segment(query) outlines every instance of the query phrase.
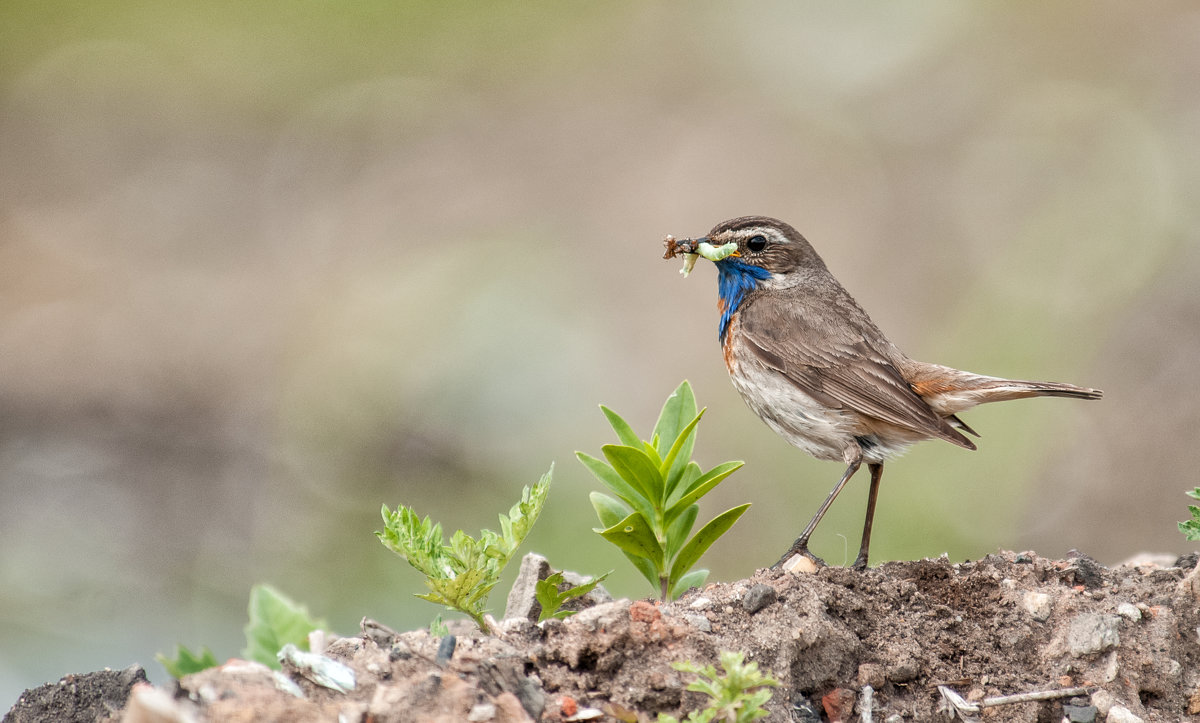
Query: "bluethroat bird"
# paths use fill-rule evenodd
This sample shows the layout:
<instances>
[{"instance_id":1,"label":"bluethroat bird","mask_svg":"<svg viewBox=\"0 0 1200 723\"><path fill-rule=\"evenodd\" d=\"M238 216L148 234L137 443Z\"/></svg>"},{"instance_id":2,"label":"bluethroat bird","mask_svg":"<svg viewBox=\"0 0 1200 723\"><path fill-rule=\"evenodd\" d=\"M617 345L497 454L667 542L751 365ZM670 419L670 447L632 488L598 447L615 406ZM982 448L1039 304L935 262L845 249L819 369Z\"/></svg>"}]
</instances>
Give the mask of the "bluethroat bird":
<instances>
[{"instance_id":1,"label":"bluethroat bird","mask_svg":"<svg viewBox=\"0 0 1200 723\"><path fill-rule=\"evenodd\" d=\"M774 431L795 446L821 460L842 461L847 469L789 550L776 563L777 568L798 554L823 565L807 548L811 535L841 490L865 461L871 477L861 545L853 568L866 569L873 518L884 464L916 442L937 438L973 451L977 447L963 432L978 436L957 414L983 403L1042 396L1100 399L1102 391L1063 383L1009 380L912 360L890 342L829 270L814 249L792 226L769 217L749 216L721 222L704 237L677 241L668 235L666 258L684 255L686 274L699 255L714 261L718 274L718 335L731 381L749 407Z\"/></svg>"}]
</instances>

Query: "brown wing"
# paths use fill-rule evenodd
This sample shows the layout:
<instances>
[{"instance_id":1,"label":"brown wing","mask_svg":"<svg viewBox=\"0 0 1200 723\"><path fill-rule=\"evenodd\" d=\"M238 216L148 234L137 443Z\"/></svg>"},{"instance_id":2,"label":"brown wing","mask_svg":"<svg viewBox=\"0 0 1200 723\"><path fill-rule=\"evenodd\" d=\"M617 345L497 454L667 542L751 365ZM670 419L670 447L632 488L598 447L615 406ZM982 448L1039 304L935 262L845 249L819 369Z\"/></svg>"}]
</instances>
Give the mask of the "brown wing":
<instances>
[{"instance_id":1,"label":"brown wing","mask_svg":"<svg viewBox=\"0 0 1200 723\"><path fill-rule=\"evenodd\" d=\"M948 441L969 449L975 449L975 445L932 409L908 384L880 347L890 346L852 300L827 299L825 304L801 304L774 296L754 298L754 314L739 314L740 331L749 351L763 364L777 371L803 391L831 407L851 409L872 418ZM859 314L866 323L856 323L852 320Z\"/></svg>"}]
</instances>

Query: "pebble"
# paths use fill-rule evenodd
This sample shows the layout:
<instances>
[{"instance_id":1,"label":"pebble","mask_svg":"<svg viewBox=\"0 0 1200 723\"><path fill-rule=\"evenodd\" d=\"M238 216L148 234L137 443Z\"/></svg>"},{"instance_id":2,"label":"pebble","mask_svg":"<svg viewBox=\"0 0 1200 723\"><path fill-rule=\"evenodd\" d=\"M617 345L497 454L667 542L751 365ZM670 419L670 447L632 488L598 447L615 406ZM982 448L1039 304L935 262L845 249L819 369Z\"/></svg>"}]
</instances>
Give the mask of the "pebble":
<instances>
[{"instance_id":1,"label":"pebble","mask_svg":"<svg viewBox=\"0 0 1200 723\"><path fill-rule=\"evenodd\" d=\"M1098 710L1101 715L1107 716L1110 711L1116 704L1114 696L1104 689L1099 689L1090 695L1091 702Z\"/></svg>"},{"instance_id":2,"label":"pebble","mask_svg":"<svg viewBox=\"0 0 1200 723\"><path fill-rule=\"evenodd\" d=\"M1098 709L1092 705L1079 705L1063 704L1063 710L1064 718L1069 723L1094 723L1098 715Z\"/></svg>"},{"instance_id":3,"label":"pebble","mask_svg":"<svg viewBox=\"0 0 1200 723\"><path fill-rule=\"evenodd\" d=\"M742 602L743 608L751 614L754 614L775 602L777 599L777 594L774 588L769 585L759 583L750 588Z\"/></svg>"},{"instance_id":4,"label":"pebble","mask_svg":"<svg viewBox=\"0 0 1200 723\"><path fill-rule=\"evenodd\" d=\"M711 622L706 615L695 613L685 613L681 616L693 627L702 632L712 632L712 627Z\"/></svg>"},{"instance_id":5,"label":"pebble","mask_svg":"<svg viewBox=\"0 0 1200 723\"><path fill-rule=\"evenodd\" d=\"M1121 705L1113 705L1105 719L1106 723L1144 723L1143 719L1133 713L1127 708Z\"/></svg>"},{"instance_id":6,"label":"pebble","mask_svg":"<svg viewBox=\"0 0 1200 723\"><path fill-rule=\"evenodd\" d=\"M822 697L821 702L830 723L849 723L857 697L854 691L844 688L836 688Z\"/></svg>"},{"instance_id":7,"label":"pebble","mask_svg":"<svg viewBox=\"0 0 1200 723\"><path fill-rule=\"evenodd\" d=\"M468 715L467 720L471 722L479 722L492 720L496 717L497 709L495 705L490 703L481 703L472 707Z\"/></svg>"},{"instance_id":8,"label":"pebble","mask_svg":"<svg viewBox=\"0 0 1200 723\"><path fill-rule=\"evenodd\" d=\"M707 608L712 602L709 598L701 596L696 598L689 604L689 608L696 610L701 610Z\"/></svg>"},{"instance_id":9,"label":"pebble","mask_svg":"<svg viewBox=\"0 0 1200 723\"><path fill-rule=\"evenodd\" d=\"M1136 622L1140 620L1142 616L1142 614L1138 607L1128 602L1122 602L1117 607L1117 614L1132 621Z\"/></svg>"},{"instance_id":10,"label":"pebble","mask_svg":"<svg viewBox=\"0 0 1200 723\"><path fill-rule=\"evenodd\" d=\"M1047 621L1052 612L1053 602L1051 596L1045 593L1030 591L1025 593L1022 600L1022 604L1024 608L1035 621L1042 622Z\"/></svg>"},{"instance_id":11,"label":"pebble","mask_svg":"<svg viewBox=\"0 0 1200 723\"><path fill-rule=\"evenodd\" d=\"M1067 646L1070 653L1076 656L1090 655L1119 645L1118 628L1120 617L1093 613L1081 613L1071 620L1067 634Z\"/></svg>"},{"instance_id":12,"label":"pebble","mask_svg":"<svg viewBox=\"0 0 1200 723\"><path fill-rule=\"evenodd\" d=\"M816 563L809 558L799 554L795 554L780 567L785 571L797 574L814 574L820 569Z\"/></svg>"}]
</instances>

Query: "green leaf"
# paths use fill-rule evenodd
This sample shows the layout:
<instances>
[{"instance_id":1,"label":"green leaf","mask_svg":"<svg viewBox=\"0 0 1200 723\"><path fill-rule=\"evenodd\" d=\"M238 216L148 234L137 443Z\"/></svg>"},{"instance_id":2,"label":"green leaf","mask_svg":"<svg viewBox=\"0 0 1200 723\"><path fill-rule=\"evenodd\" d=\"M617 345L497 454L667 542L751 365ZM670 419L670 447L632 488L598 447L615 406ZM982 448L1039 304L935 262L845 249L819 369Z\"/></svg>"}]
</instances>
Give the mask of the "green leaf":
<instances>
[{"instance_id":1,"label":"green leaf","mask_svg":"<svg viewBox=\"0 0 1200 723\"><path fill-rule=\"evenodd\" d=\"M628 446L639 447L642 441L623 418L614 411L603 405L599 406L617 435L622 444Z\"/></svg>"},{"instance_id":2,"label":"green leaf","mask_svg":"<svg viewBox=\"0 0 1200 723\"><path fill-rule=\"evenodd\" d=\"M260 584L252 588L248 607L249 621L244 628L247 644L242 654L245 659L261 662L275 669L281 668L276 655L285 644L292 643L302 650L308 650L308 634L314 630L329 627L325 621L311 617L306 607L298 604L270 585Z\"/></svg>"},{"instance_id":3,"label":"green leaf","mask_svg":"<svg viewBox=\"0 0 1200 723\"><path fill-rule=\"evenodd\" d=\"M507 515L499 514L500 532L483 529L478 540L457 529L447 545L443 540L441 524L432 523L428 517L420 519L412 509L399 505L393 513L385 506L381 509L386 529L376 533L383 544L404 558L424 575L428 592L417 597L460 611L470 616L483 631L488 632L484 607L487 596L499 581L501 572L538 519L548 496L553 470L553 465L532 487L524 486L519 501L511 507Z\"/></svg>"},{"instance_id":4,"label":"green leaf","mask_svg":"<svg viewBox=\"0 0 1200 723\"><path fill-rule=\"evenodd\" d=\"M666 547L666 560L673 560L683 544L689 537L699 512L699 504L692 504L678 513L673 520L667 519Z\"/></svg>"},{"instance_id":5,"label":"green leaf","mask_svg":"<svg viewBox=\"0 0 1200 723\"><path fill-rule=\"evenodd\" d=\"M690 383L685 380L675 389L665 402L655 426L653 434L659 438L660 453L662 453L661 445L674 445L681 432L697 415L697 404Z\"/></svg>"},{"instance_id":6,"label":"green leaf","mask_svg":"<svg viewBox=\"0 0 1200 723\"><path fill-rule=\"evenodd\" d=\"M656 447L651 442L642 442L641 447L646 456L654 466L661 468L662 460Z\"/></svg>"},{"instance_id":7,"label":"green leaf","mask_svg":"<svg viewBox=\"0 0 1200 723\"><path fill-rule=\"evenodd\" d=\"M589 496L591 502L602 525L606 528L613 526L629 515L632 510L624 503L600 492L592 491Z\"/></svg>"},{"instance_id":8,"label":"green leaf","mask_svg":"<svg viewBox=\"0 0 1200 723\"><path fill-rule=\"evenodd\" d=\"M592 473L622 500L632 508L641 512L651 518L654 516L654 505L641 491L625 480L609 465L603 461L581 452L577 452L576 456Z\"/></svg>"},{"instance_id":9,"label":"green leaf","mask_svg":"<svg viewBox=\"0 0 1200 723\"><path fill-rule=\"evenodd\" d=\"M645 558L661 568L663 559L663 550L649 524L640 513L633 512L623 520L603 530L596 530L604 538L629 554Z\"/></svg>"},{"instance_id":10,"label":"green leaf","mask_svg":"<svg viewBox=\"0 0 1200 723\"><path fill-rule=\"evenodd\" d=\"M732 508L712 519L703 527L696 534L682 549L672 565L669 579L676 580L683 576L699 559L712 543L725 533L751 505L748 503Z\"/></svg>"},{"instance_id":11,"label":"green leaf","mask_svg":"<svg viewBox=\"0 0 1200 723\"><path fill-rule=\"evenodd\" d=\"M578 611L560 609L564 603L572 599L588 594L602 581L608 577L612 571L604 574L578 586L572 586L560 591L559 586L566 584L563 573L557 572L543 580L536 581L535 590L535 596L541 608L538 622L553 618L562 619L574 614Z\"/></svg>"},{"instance_id":12,"label":"green leaf","mask_svg":"<svg viewBox=\"0 0 1200 723\"><path fill-rule=\"evenodd\" d=\"M1196 487L1191 491L1187 491L1184 493L1191 497L1196 499L1200 499L1200 487Z\"/></svg>"},{"instance_id":13,"label":"green leaf","mask_svg":"<svg viewBox=\"0 0 1200 723\"><path fill-rule=\"evenodd\" d=\"M502 542L487 547L494 547L502 552L501 568L507 563L537 521L547 499L553 475L553 463L550 468L532 487L527 486L523 487L520 501L513 505L507 516L500 514L499 518L502 528Z\"/></svg>"},{"instance_id":14,"label":"green leaf","mask_svg":"<svg viewBox=\"0 0 1200 723\"><path fill-rule=\"evenodd\" d=\"M179 679L187 675L218 666L219 662L207 647L202 647L199 656L181 645L177 645L175 656L169 659L161 653L155 656L156 660L161 664L172 677Z\"/></svg>"},{"instance_id":15,"label":"green leaf","mask_svg":"<svg viewBox=\"0 0 1200 723\"><path fill-rule=\"evenodd\" d=\"M440 638L449 634L449 630L440 613L431 621L429 628L429 633L431 637Z\"/></svg>"},{"instance_id":16,"label":"green leaf","mask_svg":"<svg viewBox=\"0 0 1200 723\"><path fill-rule=\"evenodd\" d=\"M605 444L601 449L608 461L620 476L638 490L646 501L653 505L656 513L664 500L664 481L658 468L642 449L628 446Z\"/></svg>"},{"instance_id":17,"label":"green leaf","mask_svg":"<svg viewBox=\"0 0 1200 723\"><path fill-rule=\"evenodd\" d=\"M671 593L672 599L676 599L694 587L699 588L703 586L709 575L709 570L705 569L695 569L682 576L672 584Z\"/></svg>"},{"instance_id":18,"label":"green leaf","mask_svg":"<svg viewBox=\"0 0 1200 723\"><path fill-rule=\"evenodd\" d=\"M719 465L692 482L688 491L677 501L672 504L667 513L668 519L678 510L682 510L688 505L695 503L698 499L709 492L736 470L745 465L743 461L731 461Z\"/></svg>"},{"instance_id":19,"label":"green leaf","mask_svg":"<svg viewBox=\"0 0 1200 723\"><path fill-rule=\"evenodd\" d=\"M660 464L660 471L666 480L666 497L670 497L684 475L684 471L690 459L695 439L695 430L705 410L701 410L681 432Z\"/></svg>"}]
</instances>

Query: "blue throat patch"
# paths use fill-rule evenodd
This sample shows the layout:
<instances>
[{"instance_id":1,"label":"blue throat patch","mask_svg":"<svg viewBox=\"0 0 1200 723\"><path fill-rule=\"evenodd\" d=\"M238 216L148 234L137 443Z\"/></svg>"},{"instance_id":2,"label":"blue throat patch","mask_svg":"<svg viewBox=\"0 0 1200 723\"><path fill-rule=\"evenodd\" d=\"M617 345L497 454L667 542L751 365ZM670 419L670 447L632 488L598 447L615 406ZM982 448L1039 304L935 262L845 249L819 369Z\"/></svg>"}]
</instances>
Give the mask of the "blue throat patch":
<instances>
[{"instance_id":1,"label":"blue throat patch","mask_svg":"<svg viewBox=\"0 0 1200 723\"><path fill-rule=\"evenodd\" d=\"M718 273L718 292L721 305L721 317L719 323L719 339L723 344L730 321L742 303L747 292L752 291L760 281L770 278L771 273L763 268L740 262L733 258L727 258L715 263Z\"/></svg>"}]
</instances>

